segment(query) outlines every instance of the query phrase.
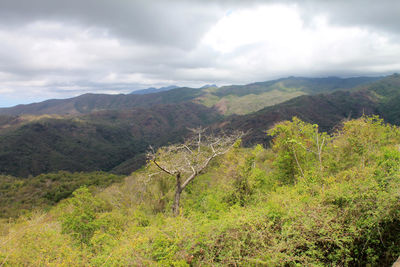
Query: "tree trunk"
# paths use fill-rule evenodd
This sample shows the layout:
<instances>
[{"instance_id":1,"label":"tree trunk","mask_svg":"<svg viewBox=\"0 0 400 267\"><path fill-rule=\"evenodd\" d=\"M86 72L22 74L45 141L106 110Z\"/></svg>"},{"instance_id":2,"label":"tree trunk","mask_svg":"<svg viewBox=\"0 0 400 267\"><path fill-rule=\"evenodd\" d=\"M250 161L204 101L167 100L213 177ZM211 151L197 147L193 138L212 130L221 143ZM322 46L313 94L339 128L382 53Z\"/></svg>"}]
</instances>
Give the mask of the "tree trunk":
<instances>
[{"instance_id":1,"label":"tree trunk","mask_svg":"<svg viewBox=\"0 0 400 267\"><path fill-rule=\"evenodd\" d=\"M181 191L177 190L175 193L174 203L173 204L172 211L174 216L178 216L179 214L180 199Z\"/></svg>"},{"instance_id":2,"label":"tree trunk","mask_svg":"<svg viewBox=\"0 0 400 267\"><path fill-rule=\"evenodd\" d=\"M174 202L173 201L172 211L174 216L178 216L179 214L180 198L182 190L181 183L181 176L179 172L176 176L176 186Z\"/></svg>"}]
</instances>

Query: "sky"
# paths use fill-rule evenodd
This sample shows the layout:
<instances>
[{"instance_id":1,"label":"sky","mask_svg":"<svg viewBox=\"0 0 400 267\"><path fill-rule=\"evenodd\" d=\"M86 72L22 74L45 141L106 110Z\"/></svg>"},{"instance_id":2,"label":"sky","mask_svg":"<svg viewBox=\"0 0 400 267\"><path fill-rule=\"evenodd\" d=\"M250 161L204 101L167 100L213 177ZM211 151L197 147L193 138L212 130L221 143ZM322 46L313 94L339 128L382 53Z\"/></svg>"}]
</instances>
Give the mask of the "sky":
<instances>
[{"instance_id":1,"label":"sky","mask_svg":"<svg viewBox=\"0 0 400 267\"><path fill-rule=\"evenodd\" d=\"M40 101L53 98L67 98L90 92L111 94L126 93L139 89L172 85L198 87L207 84L244 84L291 76L323 77L330 76L350 77L385 75L400 71L400 1L396 0L334 0L286 0L280 1L232 0L14 0L0 0L0 107L4 107Z\"/></svg>"}]
</instances>

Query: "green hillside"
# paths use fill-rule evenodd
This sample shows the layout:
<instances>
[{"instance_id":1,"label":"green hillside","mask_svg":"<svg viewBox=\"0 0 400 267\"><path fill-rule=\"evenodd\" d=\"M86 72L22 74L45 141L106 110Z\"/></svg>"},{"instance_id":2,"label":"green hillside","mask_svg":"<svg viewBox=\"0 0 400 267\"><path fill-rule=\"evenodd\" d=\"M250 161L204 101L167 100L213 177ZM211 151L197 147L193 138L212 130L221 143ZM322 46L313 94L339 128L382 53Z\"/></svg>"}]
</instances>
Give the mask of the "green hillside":
<instances>
[{"instance_id":1,"label":"green hillside","mask_svg":"<svg viewBox=\"0 0 400 267\"><path fill-rule=\"evenodd\" d=\"M32 210L45 209L49 209L61 200L71 196L74 191L83 186L86 186L94 189L98 189L106 187L123 180L124 176L102 172L78 173L72 173L62 171L55 173L43 174L27 179L8 176L0 176L0 218L16 217L22 214L32 212Z\"/></svg>"},{"instance_id":2,"label":"green hillside","mask_svg":"<svg viewBox=\"0 0 400 267\"><path fill-rule=\"evenodd\" d=\"M254 112L266 107L281 103L301 95L311 95L323 93L331 93L338 90L348 90L352 88L373 82L381 79L383 77L364 77L346 78L344 79L335 77L321 78L290 77L266 82L261 82L245 85L226 86L218 88L211 88L205 89L205 94L197 98L198 102L207 106L216 108L221 113L226 115L237 114L242 115Z\"/></svg>"},{"instance_id":3,"label":"green hillside","mask_svg":"<svg viewBox=\"0 0 400 267\"><path fill-rule=\"evenodd\" d=\"M400 254L399 200L400 186L400 129L389 125L376 117L363 117L356 120L347 121L332 135L319 131L319 126L305 123L296 118L276 124L267 134L274 138L270 149L265 149L261 146L242 148L236 145L226 154L215 159L205 172L199 175L183 192L180 213L176 218L171 212L175 189L173 176L158 172L158 168L153 164L132 174L121 183L109 187L101 192L93 193L84 187L74 192L73 197L61 202L48 212L35 212L12 222L6 221L0 224L0 262L5 266L190 266L390 266Z\"/></svg>"},{"instance_id":4,"label":"green hillside","mask_svg":"<svg viewBox=\"0 0 400 267\"><path fill-rule=\"evenodd\" d=\"M376 82L361 87L361 91L366 91L373 92L375 97L379 103L378 110L378 114L380 114L389 122L397 125L400 124L400 74L394 74Z\"/></svg>"},{"instance_id":5,"label":"green hillside","mask_svg":"<svg viewBox=\"0 0 400 267\"><path fill-rule=\"evenodd\" d=\"M202 106L191 103L184 103L175 105L161 105L151 109L139 108L122 111L105 111L92 113L86 116L74 117L64 117L42 116L38 118L32 116L14 117L11 124L3 124L4 128L0 132L0 173L23 177L62 170L74 172L79 171L113 171L119 173L129 173L143 165L144 161L144 154L149 144L156 146L181 141L187 132L187 127L195 127L212 123L219 119L219 115L215 112Z\"/></svg>"},{"instance_id":6,"label":"green hillside","mask_svg":"<svg viewBox=\"0 0 400 267\"><path fill-rule=\"evenodd\" d=\"M296 116L309 123L317 123L325 131L331 131L344 120L361 117L363 114L370 115L375 114L379 115L387 121L396 125L400 124L400 85L400 75L395 74L374 82L353 88L348 91L343 91L339 90L332 93L328 93L313 95L304 95L273 106L267 107L254 113L241 116L233 116L228 118L216 127L222 127L227 130L234 129L239 129L250 132L244 139L245 143L251 145L257 143L268 144L270 140L264 133L278 121L287 120L294 116Z\"/></svg>"},{"instance_id":7,"label":"green hillside","mask_svg":"<svg viewBox=\"0 0 400 267\"><path fill-rule=\"evenodd\" d=\"M138 95L127 95L121 94L117 95L97 94L85 94L77 97L66 99L57 99L47 100L42 102L16 106L9 108L0 108L0 114L9 115L25 115L23 114L36 115L50 114L67 115L67 114L74 115L87 114L93 112L104 110L123 110L135 108L148 108L154 106L166 104L176 104L189 101L201 95L203 92L200 90L189 88L178 88L171 90L154 94Z\"/></svg>"},{"instance_id":8,"label":"green hillside","mask_svg":"<svg viewBox=\"0 0 400 267\"><path fill-rule=\"evenodd\" d=\"M301 96L277 105L265 108L257 112L251 114L240 116L232 116L216 127L222 127L227 130L238 129L245 131L249 131L248 135L243 138L246 145L252 145L258 143L268 145L271 138L265 135L265 131L272 127L276 123L283 120L287 120L294 116L296 116L310 123L317 123L325 131L331 131L344 120L351 118L357 118L365 114L377 114L378 111L376 102L371 100L369 92L358 92L354 93L338 91L330 94L322 94L310 96Z\"/></svg>"}]
</instances>

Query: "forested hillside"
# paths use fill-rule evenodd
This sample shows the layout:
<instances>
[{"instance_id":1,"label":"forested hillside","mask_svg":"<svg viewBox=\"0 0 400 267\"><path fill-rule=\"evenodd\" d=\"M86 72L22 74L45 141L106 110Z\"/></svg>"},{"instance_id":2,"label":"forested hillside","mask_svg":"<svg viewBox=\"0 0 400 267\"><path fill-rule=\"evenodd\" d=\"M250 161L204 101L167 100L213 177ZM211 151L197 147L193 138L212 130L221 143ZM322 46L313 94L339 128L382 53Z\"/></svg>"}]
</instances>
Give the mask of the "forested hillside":
<instances>
[{"instance_id":1,"label":"forested hillside","mask_svg":"<svg viewBox=\"0 0 400 267\"><path fill-rule=\"evenodd\" d=\"M23 177L62 170L71 171L95 171L100 170L127 174L138 168L144 164L144 154L149 145L158 146L181 141L187 132L187 127L194 127L208 125L219 119L219 115L211 109L191 103L172 105L161 105L151 109L140 108L118 111L101 111L78 117L41 116L9 117L0 125L0 173Z\"/></svg>"},{"instance_id":2,"label":"forested hillside","mask_svg":"<svg viewBox=\"0 0 400 267\"><path fill-rule=\"evenodd\" d=\"M233 129L250 130L250 134L244 138L246 144L250 144L261 143L267 146L270 140L264 133L266 129L278 121L287 120L293 116L297 116L303 120L310 123L317 123L325 131L332 131L339 122L345 119L357 118L364 114L369 115L375 114L380 116L392 124L399 125L400 105L400 75L395 74L361 86L357 86L348 91L339 90L332 93L328 93L313 95L304 95L276 105L265 108L257 112L242 116L233 116L226 119L223 123L218 125L228 129Z\"/></svg>"},{"instance_id":3,"label":"forested hillside","mask_svg":"<svg viewBox=\"0 0 400 267\"><path fill-rule=\"evenodd\" d=\"M331 131L339 123L344 119L357 118L364 114L377 114L377 103L371 99L368 92L356 92L352 93L348 92L339 91L331 94L321 94L313 96L302 96L274 106L266 108L252 114L241 116L234 116L221 125L227 129L237 129L248 130L251 132L244 138L245 144L250 144L261 143L265 145L269 144L270 138L264 134L266 130L277 122L290 119L293 116L297 116L303 120L311 123L315 123L319 124L321 129L325 131Z\"/></svg>"},{"instance_id":4,"label":"forested hillside","mask_svg":"<svg viewBox=\"0 0 400 267\"><path fill-rule=\"evenodd\" d=\"M97 94L85 94L77 97L66 99L54 99L41 102L24 105L20 105L9 108L0 108L0 114L11 115L16 115L29 114L33 115L52 114L64 115L69 114L74 115L85 114L101 110L123 110L140 107L148 107L165 104L175 104L187 101L189 101L202 94L200 90L189 88L179 88L154 94L136 95L127 95L121 94L117 95Z\"/></svg>"},{"instance_id":5,"label":"forested hillside","mask_svg":"<svg viewBox=\"0 0 400 267\"><path fill-rule=\"evenodd\" d=\"M73 197L63 201L47 212L36 211L12 222L4 221L0 226L1 233L0 262L6 266L32 265L129 266L244 266L250 265L279 266L390 266L400 254L399 202L400 184L400 129L385 123L379 117L363 117L356 120L343 121L331 134L323 132L318 125L306 123L297 118L276 124L264 134L273 137L270 149L266 149L259 145L249 148L242 148L239 141L225 154L215 158L203 173L196 177L182 193L179 215L174 217L171 210L175 191L176 177L163 172L153 163L125 178L123 182L95 192L84 187L74 192ZM174 154L163 153L159 159L160 164ZM188 174L182 173L185 180Z\"/></svg>"},{"instance_id":6,"label":"forested hillside","mask_svg":"<svg viewBox=\"0 0 400 267\"><path fill-rule=\"evenodd\" d=\"M226 115L237 114L242 115L251 113L273 105L278 104L302 95L312 95L324 93L331 93L340 90L346 91L352 88L373 82L382 79L382 77L370 77L340 78L336 77L320 78L292 77L285 78L264 82L260 82L244 85L225 86L218 88L212 88L204 89L205 93L197 98L197 101L207 106L216 108L220 112Z\"/></svg>"}]
</instances>

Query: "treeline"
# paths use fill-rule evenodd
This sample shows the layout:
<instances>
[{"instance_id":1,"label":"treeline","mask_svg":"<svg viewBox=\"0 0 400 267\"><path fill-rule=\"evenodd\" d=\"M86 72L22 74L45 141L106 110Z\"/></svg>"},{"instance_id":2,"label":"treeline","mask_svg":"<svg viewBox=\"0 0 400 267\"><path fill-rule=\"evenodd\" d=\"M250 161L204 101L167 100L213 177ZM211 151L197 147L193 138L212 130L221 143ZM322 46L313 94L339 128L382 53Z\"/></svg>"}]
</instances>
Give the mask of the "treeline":
<instances>
[{"instance_id":1,"label":"treeline","mask_svg":"<svg viewBox=\"0 0 400 267\"><path fill-rule=\"evenodd\" d=\"M249 265L272 266L389 266L400 255L400 128L386 124L377 117L363 117L356 120L346 121L332 134L320 132L317 125L308 124L296 118L276 124L267 134L273 137L271 148L265 149L259 145L252 148L241 148L237 142L229 152L218 158L207 167L207 171L201 174L188 185L182 193L179 216L173 216L171 211L175 190L175 177L159 170L155 164L151 164L127 177L121 184L115 184L96 194L86 187L81 188L74 192L72 198L62 201L48 212L38 212L20 218L15 222L1 224L0 251L0 263L9 266L27 265L132 266L205 266Z\"/></svg>"},{"instance_id":2,"label":"treeline","mask_svg":"<svg viewBox=\"0 0 400 267\"><path fill-rule=\"evenodd\" d=\"M60 171L56 173L42 174L34 177L24 178L18 178L10 176L0 176L0 218L9 218L32 212L33 210L50 208L63 199L70 197L74 191L83 186L89 187L104 188L118 182L122 181L124 176L101 172L92 172L88 173L82 172L78 172L72 173L64 171Z\"/></svg>"}]
</instances>

